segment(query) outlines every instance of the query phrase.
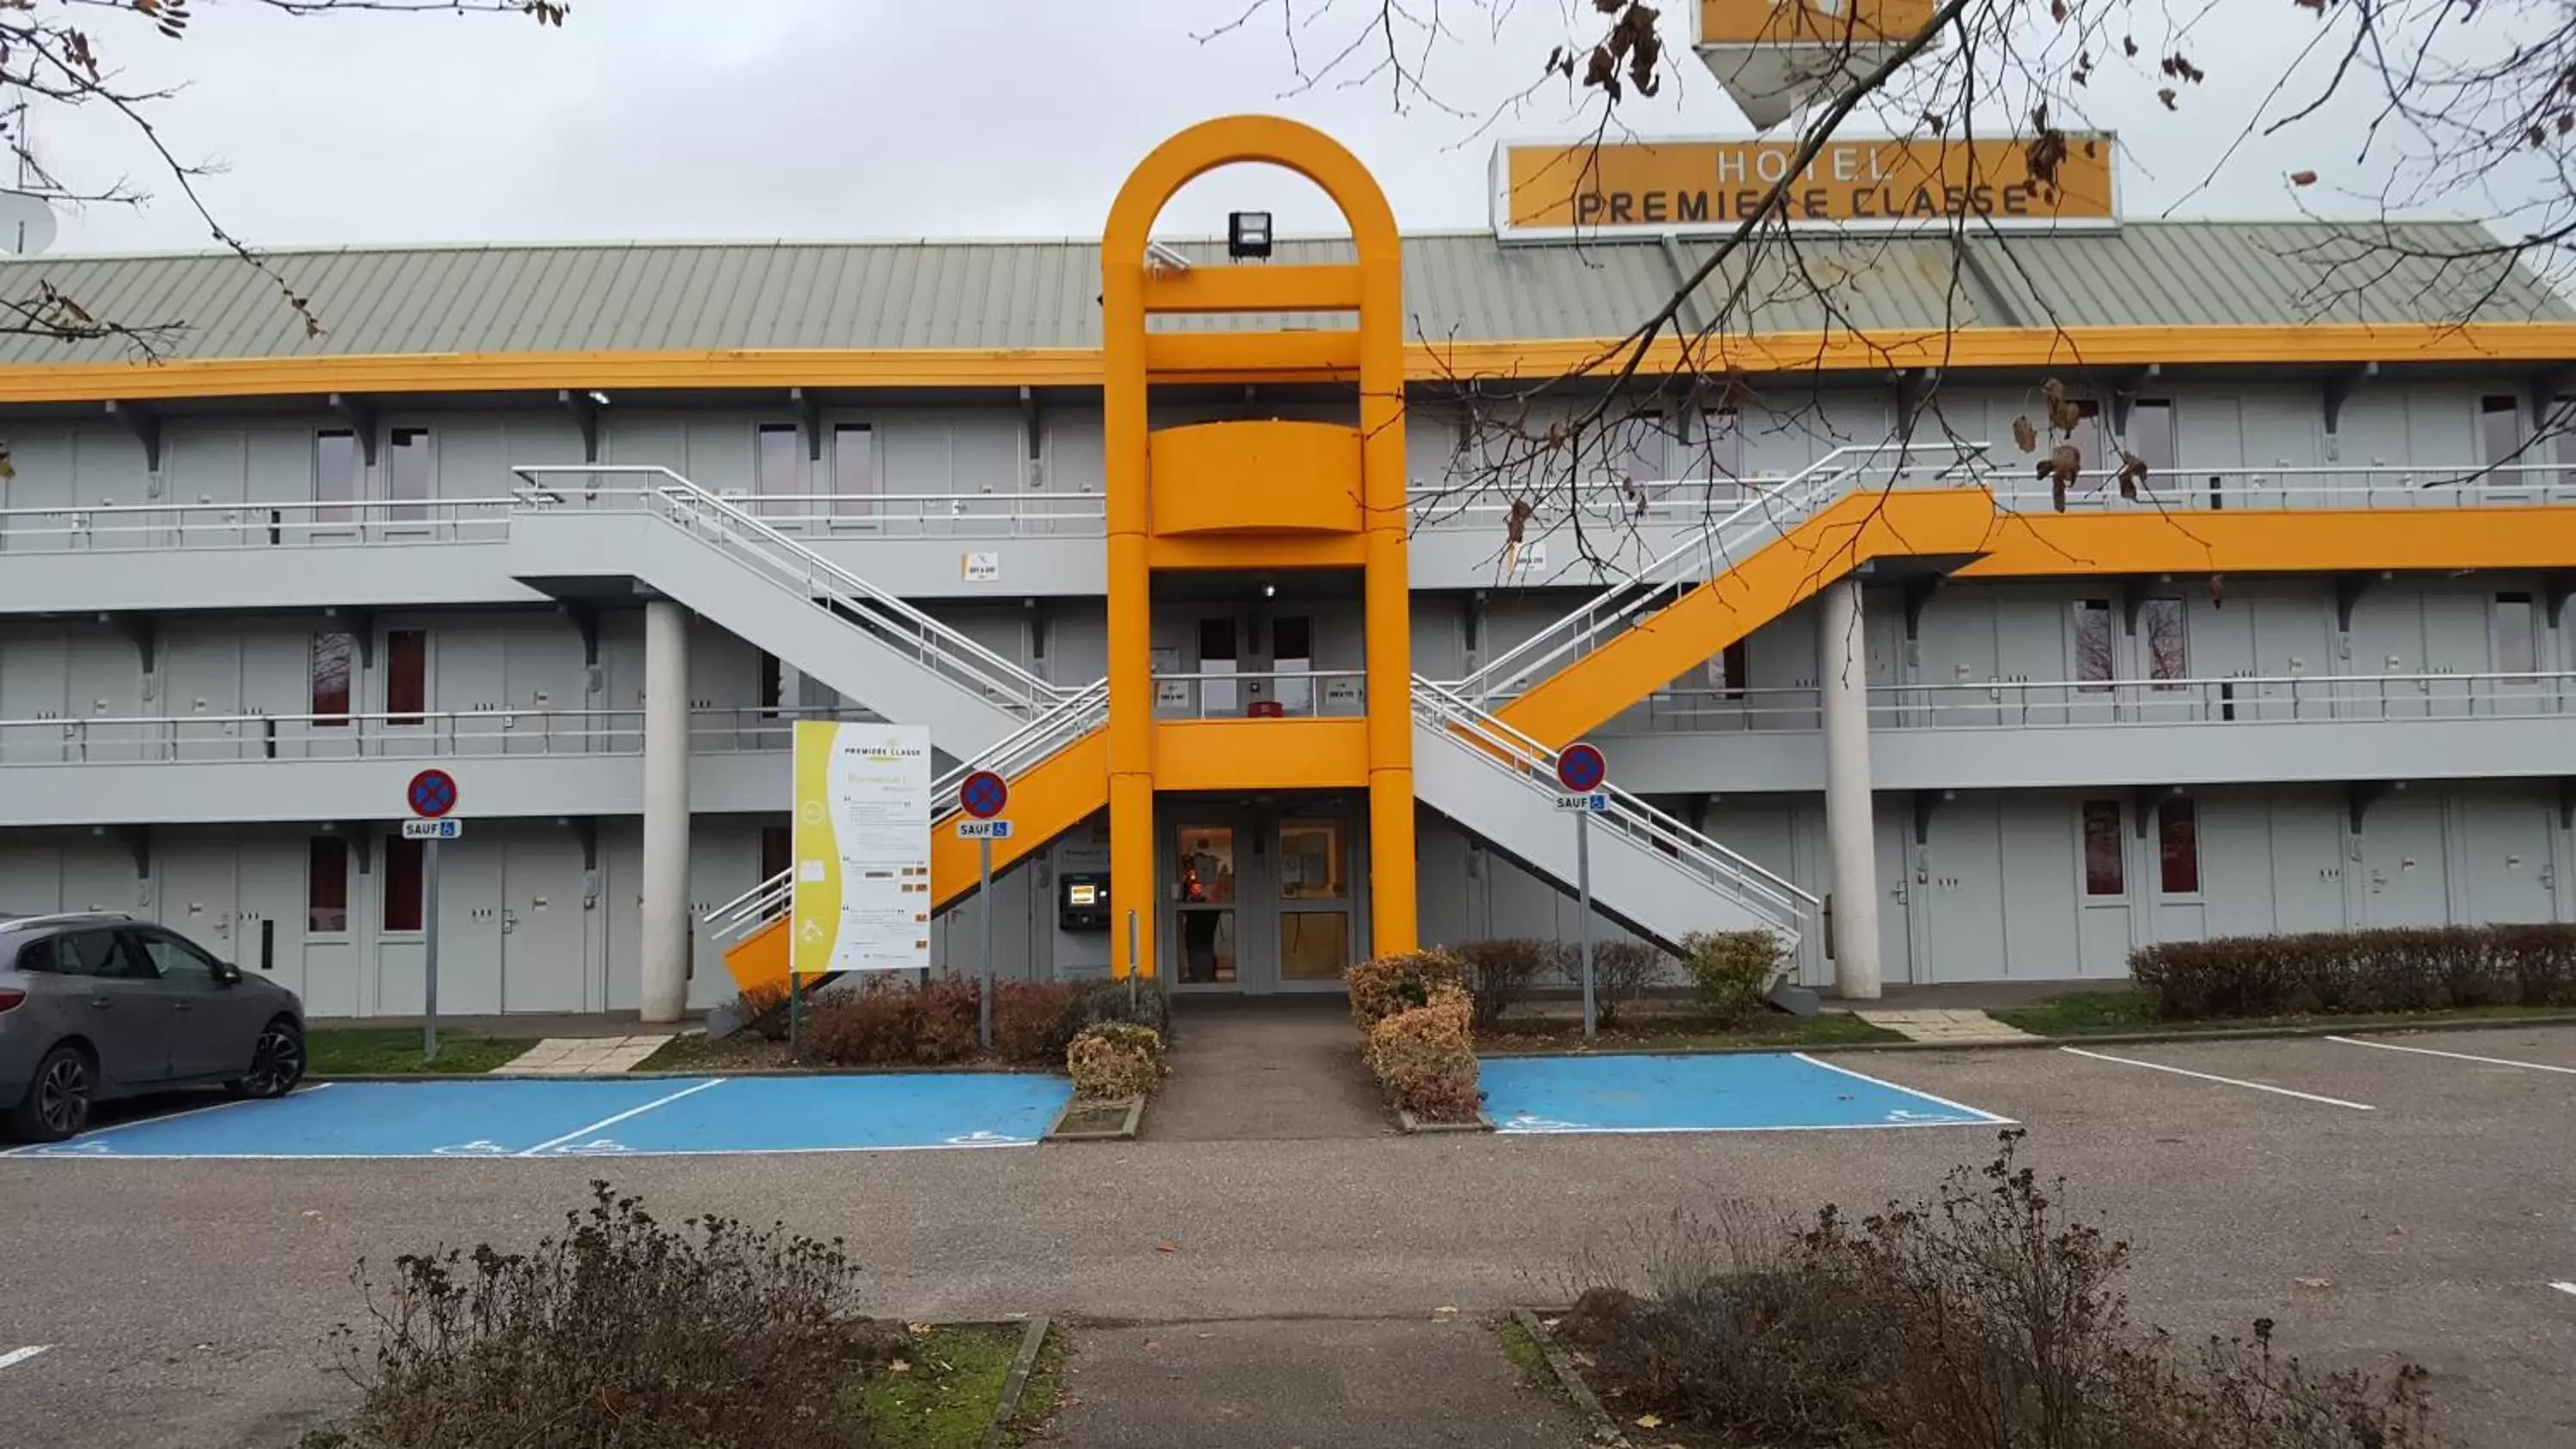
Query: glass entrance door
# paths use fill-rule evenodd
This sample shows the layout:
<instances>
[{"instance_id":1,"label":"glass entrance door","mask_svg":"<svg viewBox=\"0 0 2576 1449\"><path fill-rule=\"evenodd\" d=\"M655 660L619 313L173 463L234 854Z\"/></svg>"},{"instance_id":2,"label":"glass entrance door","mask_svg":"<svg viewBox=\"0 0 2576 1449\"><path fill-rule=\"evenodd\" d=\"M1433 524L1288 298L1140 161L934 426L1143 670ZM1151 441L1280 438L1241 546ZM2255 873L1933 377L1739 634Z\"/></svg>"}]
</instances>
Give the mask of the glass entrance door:
<instances>
[{"instance_id":1,"label":"glass entrance door","mask_svg":"<svg viewBox=\"0 0 2576 1449\"><path fill-rule=\"evenodd\" d=\"M1339 985L1352 954L1352 869L1349 820L1335 817L1287 817L1279 821L1278 884L1278 956L1280 984L1285 989Z\"/></svg>"},{"instance_id":2,"label":"glass entrance door","mask_svg":"<svg viewBox=\"0 0 2576 1449\"><path fill-rule=\"evenodd\" d=\"M1180 954L1178 984L1186 986L1241 985L1237 942L1237 831L1232 825L1184 824L1178 830L1173 897Z\"/></svg>"}]
</instances>

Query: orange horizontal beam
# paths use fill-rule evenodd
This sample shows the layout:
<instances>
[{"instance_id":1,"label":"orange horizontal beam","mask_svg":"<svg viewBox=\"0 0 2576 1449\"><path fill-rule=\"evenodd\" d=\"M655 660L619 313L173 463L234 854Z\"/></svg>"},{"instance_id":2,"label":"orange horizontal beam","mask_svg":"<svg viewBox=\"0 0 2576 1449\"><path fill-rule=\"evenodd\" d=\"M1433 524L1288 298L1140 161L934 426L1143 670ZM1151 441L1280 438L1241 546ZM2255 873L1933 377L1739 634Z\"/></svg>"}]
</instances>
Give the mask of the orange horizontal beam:
<instances>
[{"instance_id":1,"label":"orange horizontal beam","mask_svg":"<svg viewBox=\"0 0 2576 1449\"><path fill-rule=\"evenodd\" d=\"M1355 264L1193 268L1182 272L1148 272L1144 287L1145 312L1221 313L1226 312L1355 312L1360 308L1360 270Z\"/></svg>"},{"instance_id":2,"label":"orange horizontal beam","mask_svg":"<svg viewBox=\"0 0 2576 1449\"><path fill-rule=\"evenodd\" d=\"M1279 719L1156 720L1154 728L1154 786L1157 791L1234 791L1365 788L1369 780L1365 718Z\"/></svg>"},{"instance_id":3,"label":"orange horizontal beam","mask_svg":"<svg viewBox=\"0 0 2576 1449\"><path fill-rule=\"evenodd\" d=\"M2025 577L2105 574L2561 569L2576 563L2576 510L2564 507L2488 507L2471 509L2397 509L2322 511L2128 512L2107 515L1998 513L1979 559L1958 571L1962 577Z\"/></svg>"},{"instance_id":4,"label":"orange horizontal beam","mask_svg":"<svg viewBox=\"0 0 2576 1449\"><path fill-rule=\"evenodd\" d=\"M764 349L611 352L391 354L0 365L0 402L40 403L252 396L683 389L1099 387L1102 355L1092 347L992 349ZM1882 371L1892 366L1937 366L1958 369L2210 364L2307 366L2366 361L2526 364L2576 361L2576 323L2506 323L2457 326L2112 327L1755 334L1684 345L1667 339L1649 347L1640 369L1654 375L1691 368L1753 372ZM1211 382L1348 381L1356 378L1356 333L1321 331L1266 333L1153 333L1147 356L1154 373ZM1614 371L1626 354L1617 338L1412 343L1406 373L1412 381L1573 375Z\"/></svg>"},{"instance_id":5,"label":"orange horizontal beam","mask_svg":"<svg viewBox=\"0 0 2576 1449\"><path fill-rule=\"evenodd\" d=\"M1367 544L1364 534L1320 535L1176 535L1147 539L1148 565L1153 570L1202 570L1357 568L1365 564Z\"/></svg>"}]
</instances>

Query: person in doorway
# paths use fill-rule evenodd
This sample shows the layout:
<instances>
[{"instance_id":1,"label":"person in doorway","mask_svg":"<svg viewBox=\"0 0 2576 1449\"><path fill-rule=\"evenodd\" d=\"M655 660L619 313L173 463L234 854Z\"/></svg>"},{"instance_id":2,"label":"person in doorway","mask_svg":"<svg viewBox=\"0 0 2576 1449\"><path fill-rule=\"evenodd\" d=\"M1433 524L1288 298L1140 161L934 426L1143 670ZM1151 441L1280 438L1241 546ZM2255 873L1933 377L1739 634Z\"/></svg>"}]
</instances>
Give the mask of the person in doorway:
<instances>
[{"instance_id":1,"label":"person in doorway","mask_svg":"<svg viewBox=\"0 0 2576 1449\"><path fill-rule=\"evenodd\" d=\"M1193 983L1214 983L1218 978L1217 943L1220 925L1219 912L1210 909L1181 912L1184 953L1184 980Z\"/></svg>"}]
</instances>

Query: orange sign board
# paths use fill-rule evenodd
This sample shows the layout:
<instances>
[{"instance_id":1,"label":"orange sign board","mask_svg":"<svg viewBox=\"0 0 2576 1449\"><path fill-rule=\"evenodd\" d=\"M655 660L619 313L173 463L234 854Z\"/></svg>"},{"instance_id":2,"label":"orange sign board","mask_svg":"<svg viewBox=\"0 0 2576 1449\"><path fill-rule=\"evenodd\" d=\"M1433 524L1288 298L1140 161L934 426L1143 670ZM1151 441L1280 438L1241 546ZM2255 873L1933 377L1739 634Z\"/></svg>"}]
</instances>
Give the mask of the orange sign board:
<instances>
[{"instance_id":1,"label":"orange sign board","mask_svg":"<svg viewBox=\"0 0 2576 1449\"><path fill-rule=\"evenodd\" d=\"M1753 141L1666 141L1627 143L1505 144L1495 159L1493 213L1497 233L1507 239L1631 232L1647 234L1709 232L1733 227L1757 212L1772 186L1787 177L1784 203L1791 226L1862 230L1938 224L1966 215L2013 228L2107 227L2116 224L2113 135L2069 135L2066 155L2047 184L2032 174L2026 145L2019 140L1855 139L1828 142L1805 168L1790 175L1799 143Z\"/></svg>"},{"instance_id":2,"label":"orange sign board","mask_svg":"<svg viewBox=\"0 0 2576 1449\"><path fill-rule=\"evenodd\" d=\"M1929 23L1936 7L1932 0L1840 0L1837 4L1814 0L1699 0L1697 45L1868 45L1910 39Z\"/></svg>"}]
</instances>

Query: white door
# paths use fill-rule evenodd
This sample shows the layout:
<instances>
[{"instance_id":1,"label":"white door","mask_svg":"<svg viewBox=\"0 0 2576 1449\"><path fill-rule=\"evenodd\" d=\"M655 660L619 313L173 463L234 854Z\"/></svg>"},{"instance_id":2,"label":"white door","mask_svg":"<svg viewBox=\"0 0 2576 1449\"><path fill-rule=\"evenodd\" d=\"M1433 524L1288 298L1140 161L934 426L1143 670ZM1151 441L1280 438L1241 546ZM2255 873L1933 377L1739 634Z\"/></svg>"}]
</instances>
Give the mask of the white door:
<instances>
[{"instance_id":1,"label":"white door","mask_svg":"<svg viewBox=\"0 0 2576 1449\"><path fill-rule=\"evenodd\" d=\"M2472 924L2546 922L2555 919L2552 801L2500 790L2468 792L2461 803L2465 823L2467 884Z\"/></svg>"},{"instance_id":2,"label":"white door","mask_svg":"<svg viewBox=\"0 0 2576 1449\"><path fill-rule=\"evenodd\" d=\"M502 896L498 921L503 963L503 1010L516 1012L585 1010L586 964L581 852L578 840L567 832L539 829L523 835L513 834L502 847Z\"/></svg>"},{"instance_id":3,"label":"white door","mask_svg":"<svg viewBox=\"0 0 2576 1449\"><path fill-rule=\"evenodd\" d=\"M249 756L256 758L265 752L257 742L245 742L242 727L230 717L240 714L240 650L238 638L209 632L167 639L162 682L163 713L171 720L168 743L173 757L184 762L243 758L245 743L250 743Z\"/></svg>"},{"instance_id":4,"label":"white door","mask_svg":"<svg viewBox=\"0 0 2576 1449\"><path fill-rule=\"evenodd\" d=\"M301 996L305 993L305 950L307 863L303 838L263 840L256 849L245 849L238 858L234 953L229 959L247 974L258 975Z\"/></svg>"},{"instance_id":5,"label":"white door","mask_svg":"<svg viewBox=\"0 0 2576 1449\"><path fill-rule=\"evenodd\" d=\"M2076 866L2074 884L2078 893L2078 965L2082 976L2124 976L2133 938L2130 911L2130 876L2134 867L2127 805L2116 797L2104 796L2079 802L2076 815Z\"/></svg>"},{"instance_id":6,"label":"white door","mask_svg":"<svg viewBox=\"0 0 2576 1449\"><path fill-rule=\"evenodd\" d=\"M501 924L504 846L500 840L488 838L440 844L440 953L438 963L439 1011L454 1015L489 1015L504 1012Z\"/></svg>"},{"instance_id":7,"label":"white door","mask_svg":"<svg viewBox=\"0 0 2576 1449\"><path fill-rule=\"evenodd\" d=\"M2420 791L2391 793L2369 806L2364 827L2364 923L2371 927L2444 925L2448 920L2448 907L2441 802L2435 794Z\"/></svg>"},{"instance_id":8,"label":"white door","mask_svg":"<svg viewBox=\"0 0 2576 1449\"><path fill-rule=\"evenodd\" d=\"M160 859L162 923L194 941L222 961L237 962L238 869L235 850L209 840L197 839L174 847L164 846Z\"/></svg>"},{"instance_id":9,"label":"white door","mask_svg":"<svg viewBox=\"0 0 2576 1449\"><path fill-rule=\"evenodd\" d=\"M1942 803L1932 817L1926 851L1929 879L1926 902L1930 959L1916 975L1918 982L1988 980L2004 975L2003 894L1998 802L1992 797Z\"/></svg>"}]
</instances>

